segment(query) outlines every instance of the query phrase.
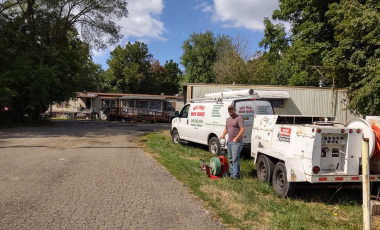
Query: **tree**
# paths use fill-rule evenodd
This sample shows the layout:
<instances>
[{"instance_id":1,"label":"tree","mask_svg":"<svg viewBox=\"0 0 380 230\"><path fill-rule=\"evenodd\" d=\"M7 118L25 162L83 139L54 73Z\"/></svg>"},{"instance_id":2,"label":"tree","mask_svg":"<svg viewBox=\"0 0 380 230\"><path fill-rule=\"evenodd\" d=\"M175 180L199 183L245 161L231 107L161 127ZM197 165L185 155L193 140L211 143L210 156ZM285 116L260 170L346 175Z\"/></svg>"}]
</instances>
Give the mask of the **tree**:
<instances>
[{"instance_id":1,"label":"tree","mask_svg":"<svg viewBox=\"0 0 380 230\"><path fill-rule=\"evenodd\" d=\"M365 1L350 1L344 0L330 5L330 9L326 13L335 29L334 36L337 44L326 56L324 60L325 65L333 66L335 81L340 85L348 86L348 94L349 104L348 108L361 114L368 115L378 115L380 110L380 101L379 97L380 87L380 42L380 30L379 26L380 20L380 10L378 1L369 0Z\"/></svg>"},{"instance_id":2,"label":"tree","mask_svg":"<svg viewBox=\"0 0 380 230\"><path fill-rule=\"evenodd\" d=\"M15 13L23 17L29 26L32 33L37 32L40 30L45 30L45 27L41 25L40 20L47 18L50 20L48 26L52 25L50 32L49 30L51 42L64 47L67 43L68 39L67 35L75 28L78 28L85 43L91 44L93 47L102 49L106 48L106 44L115 44L121 37L120 30L120 26L116 25L114 19L118 20L128 16L127 3L125 0L89 0L85 1L79 0L69 0L65 1L47 0L44 1L40 0L5 0L0 6L0 12L6 15L14 15Z\"/></svg>"},{"instance_id":3,"label":"tree","mask_svg":"<svg viewBox=\"0 0 380 230\"><path fill-rule=\"evenodd\" d=\"M215 75L212 69L213 64L217 61L217 38L215 38L212 32L207 30L205 33L194 33L190 35L190 38L185 41L182 46L183 52L180 63L185 67L185 77L188 82L199 83L210 83L214 82Z\"/></svg>"},{"instance_id":4,"label":"tree","mask_svg":"<svg viewBox=\"0 0 380 230\"><path fill-rule=\"evenodd\" d=\"M106 82L113 88L115 92L124 93L150 93L151 89L148 87L151 85L150 78L150 62L153 57L149 52L146 44L139 42L132 43L128 42L124 48L117 46L110 54L110 59L107 60L107 64L109 65L109 69L107 71L107 77Z\"/></svg>"},{"instance_id":5,"label":"tree","mask_svg":"<svg viewBox=\"0 0 380 230\"><path fill-rule=\"evenodd\" d=\"M172 95L176 94L180 91L181 91L180 87L180 83L183 77L183 74L180 68L179 69L179 64L175 62L172 60L169 61L166 61L165 65L164 63L164 67L167 71L167 75L162 85L162 92L165 92L165 94Z\"/></svg>"},{"instance_id":6,"label":"tree","mask_svg":"<svg viewBox=\"0 0 380 230\"><path fill-rule=\"evenodd\" d=\"M105 81L106 87L114 92L123 93L154 94L158 94L162 93L169 94L173 94L178 93L179 82L182 78L182 71L179 69L178 64L171 60L166 62L164 66L161 66L158 60L154 59L152 54L150 54L146 44L140 42L130 43L129 41L125 48L118 46L111 52L110 57L107 61L109 68L106 72Z\"/></svg>"},{"instance_id":7,"label":"tree","mask_svg":"<svg viewBox=\"0 0 380 230\"><path fill-rule=\"evenodd\" d=\"M377 114L380 109L379 90L380 90L379 65L380 45L378 41L380 37L380 30L378 26L380 21L378 1L368 0L319 1L315 0L280 0L280 9L273 12L273 19L286 21L292 24L290 39L291 45L280 59L290 67L292 75L288 80L289 85L318 85L319 80L323 80L326 85L334 87L347 87L348 93L349 109L361 114ZM266 23L266 30L275 29L273 33L266 34L262 44L277 47L279 39L272 40L275 34L281 34L281 28L274 28L270 23Z\"/></svg>"},{"instance_id":8,"label":"tree","mask_svg":"<svg viewBox=\"0 0 380 230\"><path fill-rule=\"evenodd\" d=\"M290 36L286 37L283 25L276 26L272 25L267 19L264 22L266 29L264 38L260 44L269 47L271 55L275 55L277 51L281 51L281 55L286 54L289 61L292 61L292 75L288 80L289 85L309 85L318 86L321 75L312 67L317 66L323 66L323 59L329 50L336 45L334 37L334 28L329 22L329 18L325 15L331 2L340 2L336 0L332 1L302 0L292 0L288 1L280 0L280 9L273 12L272 19L289 22L292 26ZM291 42L291 46L286 49L287 42Z\"/></svg>"},{"instance_id":9,"label":"tree","mask_svg":"<svg viewBox=\"0 0 380 230\"><path fill-rule=\"evenodd\" d=\"M250 59L253 55L249 48L249 43L247 39L243 37L238 36L234 38L226 36L218 41L217 60L213 66L213 70L216 76L216 81L214 82L229 84L233 83L240 84L249 84L252 80L252 74L248 63Z\"/></svg>"},{"instance_id":10,"label":"tree","mask_svg":"<svg viewBox=\"0 0 380 230\"><path fill-rule=\"evenodd\" d=\"M95 66L90 57L90 48L104 48L107 43L115 43L120 37L120 29L112 20L127 17L126 2L121 0L113 1L100 1L92 0L86 1L74 0L68 1L42 0L27 0L23 1L7 0L0 4L0 29L0 43L2 67L0 67L0 104L7 104L10 109L7 115L14 121L22 121L25 114L36 121L49 104L66 100L74 96L76 91L81 91L87 87L93 87L87 82L99 73L99 68ZM81 30L80 36L76 28Z\"/></svg>"}]
</instances>

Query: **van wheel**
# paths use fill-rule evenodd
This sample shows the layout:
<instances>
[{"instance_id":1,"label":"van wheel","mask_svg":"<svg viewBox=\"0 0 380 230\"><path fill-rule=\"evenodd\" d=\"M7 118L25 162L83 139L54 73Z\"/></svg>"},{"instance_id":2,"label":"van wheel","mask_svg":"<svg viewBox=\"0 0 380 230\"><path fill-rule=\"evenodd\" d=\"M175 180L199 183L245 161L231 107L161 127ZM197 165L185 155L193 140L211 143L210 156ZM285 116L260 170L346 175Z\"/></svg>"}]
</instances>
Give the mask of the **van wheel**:
<instances>
[{"instance_id":1,"label":"van wheel","mask_svg":"<svg viewBox=\"0 0 380 230\"><path fill-rule=\"evenodd\" d=\"M283 162L278 162L274 169L273 176L273 187L275 191L279 196L283 198L288 197L292 197L294 194L296 186L296 184L288 181L287 176L286 168Z\"/></svg>"},{"instance_id":2,"label":"van wheel","mask_svg":"<svg viewBox=\"0 0 380 230\"><path fill-rule=\"evenodd\" d=\"M272 180L272 176L275 166L273 162L267 157L264 155L260 155L260 156L258 159L256 171L257 171L257 176L258 180L262 182L266 182L270 183Z\"/></svg>"},{"instance_id":3,"label":"van wheel","mask_svg":"<svg viewBox=\"0 0 380 230\"><path fill-rule=\"evenodd\" d=\"M180 143L180 138L179 134L177 130L175 130L174 132L173 130L172 139L174 144L176 144Z\"/></svg>"},{"instance_id":4,"label":"van wheel","mask_svg":"<svg viewBox=\"0 0 380 230\"><path fill-rule=\"evenodd\" d=\"M218 138L216 137L212 137L209 142L209 152L213 154L218 154L219 156L220 150L220 143Z\"/></svg>"}]
</instances>

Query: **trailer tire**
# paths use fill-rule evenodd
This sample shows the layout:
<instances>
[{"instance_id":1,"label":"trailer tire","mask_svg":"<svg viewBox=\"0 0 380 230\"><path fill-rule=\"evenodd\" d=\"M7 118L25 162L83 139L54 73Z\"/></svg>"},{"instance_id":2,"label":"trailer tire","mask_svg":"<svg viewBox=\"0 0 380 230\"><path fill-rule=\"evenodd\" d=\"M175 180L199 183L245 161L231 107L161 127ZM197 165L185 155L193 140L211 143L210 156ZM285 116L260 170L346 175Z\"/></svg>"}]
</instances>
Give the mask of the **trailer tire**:
<instances>
[{"instance_id":1,"label":"trailer tire","mask_svg":"<svg viewBox=\"0 0 380 230\"><path fill-rule=\"evenodd\" d=\"M214 136L214 137L211 138L209 142L209 152L213 154L218 155L220 154L220 143L218 138Z\"/></svg>"},{"instance_id":2,"label":"trailer tire","mask_svg":"<svg viewBox=\"0 0 380 230\"><path fill-rule=\"evenodd\" d=\"M272 180L273 187L275 191L279 196L283 198L288 197L292 197L294 194L296 186L296 184L288 181L287 177L287 173L285 164L281 162L277 163L274 169L273 176L273 182Z\"/></svg>"},{"instance_id":3,"label":"trailer tire","mask_svg":"<svg viewBox=\"0 0 380 230\"><path fill-rule=\"evenodd\" d=\"M266 182L271 183L272 181L272 176L274 171L275 165L268 157L264 155L260 155L258 159L256 171L258 180L262 182Z\"/></svg>"},{"instance_id":4,"label":"trailer tire","mask_svg":"<svg viewBox=\"0 0 380 230\"><path fill-rule=\"evenodd\" d=\"M172 134L172 140L174 144L179 144L180 142L180 138L179 134L177 130L174 130Z\"/></svg>"}]
</instances>

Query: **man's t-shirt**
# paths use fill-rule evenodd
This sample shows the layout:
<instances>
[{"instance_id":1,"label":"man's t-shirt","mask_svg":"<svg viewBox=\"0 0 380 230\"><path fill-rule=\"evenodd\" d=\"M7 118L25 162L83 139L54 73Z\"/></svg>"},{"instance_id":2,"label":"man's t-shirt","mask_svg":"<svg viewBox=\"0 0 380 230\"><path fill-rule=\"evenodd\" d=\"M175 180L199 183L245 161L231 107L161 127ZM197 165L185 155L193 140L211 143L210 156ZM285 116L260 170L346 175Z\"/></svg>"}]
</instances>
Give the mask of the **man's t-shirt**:
<instances>
[{"instance_id":1,"label":"man's t-shirt","mask_svg":"<svg viewBox=\"0 0 380 230\"><path fill-rule=\"evenodd\" d=\"M237 115L233 116L235 117L229 117L226 122L226 126L228 133L228 138L227 142L232 142L235 137L239 134L240 130L240 128L245 126L243 118ZM243 138L243 136L239 139L239 140Z\"/></svg>"}]
</instances>

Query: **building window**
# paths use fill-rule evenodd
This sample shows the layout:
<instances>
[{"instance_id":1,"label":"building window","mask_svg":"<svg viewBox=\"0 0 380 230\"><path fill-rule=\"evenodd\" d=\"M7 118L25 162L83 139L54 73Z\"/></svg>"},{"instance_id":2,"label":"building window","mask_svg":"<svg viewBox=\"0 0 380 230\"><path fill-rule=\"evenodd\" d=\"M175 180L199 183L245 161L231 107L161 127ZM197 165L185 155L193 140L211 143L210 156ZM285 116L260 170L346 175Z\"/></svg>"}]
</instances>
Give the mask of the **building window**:
<instances>
[{"instance_id":1,"label":"building window","mask_svg":"<svg viewBox=\"0 0 380 230\"><path fill-rule=\"evenodd\" d=\"M115 107L116 103L116 100L108 99L103 99L103 107Z\"/></svg>"},{"instance_id":2,"label":"building window","mask_svg":"<svg viewBox=\"0 0 380 230\"><path fill-rule=\"evenodd\" d=\"M148 109L148 101L139 100L138 103L138 109Z\"/></svg>"},{"instance_id":3,"label":"building window","mask_svg":"<svg viewBox=\"0 0 380 230\"><path fill-rule=\"evenodd\" d=\"M166 111L176 112L175 111L175 102L167 102Z\"/></svg>"},{"instance_id":4,"label":"building window","mask_svg":"<svg viewBox=\"0 0 380 230\"><path fill-rule=\"evenodd\" d=\"M159 101L150 101L149 106L149 110L154 110L158 111L161 110L161 102Z\"/></svg>"},{"instance_id":5,"label":"building window","mask_svg":"<svg viewBox=\"0 0 380 230\"><path fill-rule=\"evenodd\" d=\"M123 102L123 106L129 108L136 108L136 101L134 100L127 100Z\"/></svg>"}]
</instances>

